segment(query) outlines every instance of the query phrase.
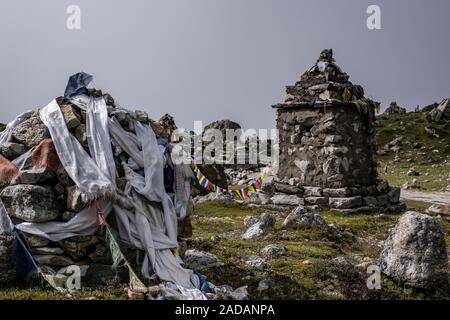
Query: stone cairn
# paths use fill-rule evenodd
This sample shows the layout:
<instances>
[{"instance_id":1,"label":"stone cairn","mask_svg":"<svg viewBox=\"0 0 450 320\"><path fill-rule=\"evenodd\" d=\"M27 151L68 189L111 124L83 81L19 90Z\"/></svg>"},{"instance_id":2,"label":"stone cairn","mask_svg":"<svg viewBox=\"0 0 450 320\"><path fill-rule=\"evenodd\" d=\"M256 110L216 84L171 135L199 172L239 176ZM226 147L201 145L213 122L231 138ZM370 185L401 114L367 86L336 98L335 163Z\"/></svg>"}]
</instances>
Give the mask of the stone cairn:
<instances>
[{"instance_id":1,"label":"stone cairn","mask_svg":"<svg viewBox=\"0 0 450 320\"><path fill-rule=\"evenodd\" d=\"M61 164L47 128L41 120L37 111L28 115L27 119L12 130L12 141L0 144L0 197L14 224L23 222L44 223L50 221L66 222L72 219L82 210L91 204L83 202L82 194ZM57 270L72 264L96 266L101 270L105 270L112 265L112 261L103 230L99 229L97 233L91 236L72 237L56 243L35 235L22 233L31 253L38 264ZM62 97L56 100L60 106L69 130L85 149L89 153L86 132L86 112ZM159 122L153 121L144 111L134 111L120 119L121 127L132 132L131 119L150 124L158 139L168 140L169 134L176 127L172 117L165 115ZM8 234L0 234L0 283L11 280L10 272L11 268L10 253L13 237ZM126 182L121 164L122 161L128 161L129 156L124 152L120 152L113 146L117 171L117 187L123 191ZM103 95L100 90L88 89L91 96L103 96L110 106L115 106L113 98L108 94ZM191 234L190 219L185 220L189 222L189 226L181 224L179 229ZM110 225L115 226L114 215L109 215L108 220Z\"/></svg>"},{"instance_id":2,"label":"stone cairn","mask_svg":"<svg viewBox=\"0 0 450 320\"><path fill-rule=\"evenodd\" d=\"M383 114L385 115L400 114L406 114L406 108L405 108L398 106L397 102L391 102L389 107L387 108Z\"/></svg>"},{"instance_id":3,"label":"stone cairn","mask_svg":"<svg viewBox=\"0 0 450 320\"><path fill-rule=\"evenodd\" d=\"M314 66L302 75L300 80L293 86L287 86L287 97L284 103L272 106L277 110L277 128L279 132L279 144L280 156L278 173L274 183L274 194L271 201L276 204L284 204L317 205L345 212L378 212L403 211L406 207L399 202L400 190L389 186L387 182L378 179L376 155L375 130L375 112L380 107L378 103L364 97L364 90L361 86L352 84L349 80L349 76L340 69L335 63L332 49L323 50ZM290 194L289 199L282 194Z\"/></svg>"}]
</instances>

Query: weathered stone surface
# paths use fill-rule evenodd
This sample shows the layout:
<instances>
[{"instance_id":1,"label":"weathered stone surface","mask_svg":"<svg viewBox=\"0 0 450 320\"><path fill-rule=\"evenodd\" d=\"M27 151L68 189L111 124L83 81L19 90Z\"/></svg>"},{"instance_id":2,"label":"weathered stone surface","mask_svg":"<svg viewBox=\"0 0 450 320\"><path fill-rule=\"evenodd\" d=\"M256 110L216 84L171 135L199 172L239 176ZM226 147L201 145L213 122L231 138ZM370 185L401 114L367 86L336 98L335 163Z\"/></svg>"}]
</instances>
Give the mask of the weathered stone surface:
<instances>
[{"instance_id":1,"label":"weathered stone surface","mask_svg":"<svg viewBox=\"0 0 450 320\"><path fill-rule=\"evenodd\" d=\"M64 221L69 221L73 218L79 213L77 212L70 211L66 211L62 214L61 219Z\"/></svg>"},{"instance_id":2,"label":"weathered stone surface","mask_svg":"<svg viewBox=\"0 0 450 320\"><path fill-rule=\"evenodd\" d=\"M327 206L329 203L329 198L327 197L306 197L305 199L305 203L311 205L323 206Z\"/></svg>"},{"instance_id":3,"label":"weathered stone surface","mask_svg":"<svg viewBox=\"0 0 450 320\"><path fill-rule=\"evenodd\" d=\"M62 267L72 265L74 262L69 258L65 256L61 255L35 255L33 256L37 263L41 265L54 266Z\"/></svg>"},{"instance_id":4,"label":"weathered stone surface","mask_svg":"<svg viewBox=\"0 0 450 320\"><path fill-rule=\"evenodd\" d=\"M255 224L259 221L257 217L250 216L246 216L244 219L244 225L248 228Z\"/></svg>"},{"instance_id":5,"label":"weathered stone surface","mask_svg":"<svg viewBox=\"0 0 450 320\"><path fill-rule=\"evenodd\" d=\"M0 285L4 285L9 283L15 279L16 275L16 269L12 262L12 254L14 237L10 234L2 233L4 234L0 234Z\"/></svg>"},{"instance_id":6,"label":"weathered stone surface","mask_svg":"<svg viewBox=\"0 0 450 320\"><path fill-rule=\"evenodd\" d=\"M307 197L321 197L323 194L323 189L318 187L304 187L304 196Z\"/></svg>"},{"instance_id":7,"label":"weathered stone surface","mask_svg":"<svg viewBox=\"0 0 450 320\"><path fill-rule=\"evenodd\" d=\"M84 148L88 148L88 142L87 138L86 125L84 124L79 124L81 125L77 126L74 132L74 135L77 140Z\"/></svg>"},{"instance_id":8,"label":"weathered stone surface","mask_svg":"<svg viewBox=\"0 0 450 320\"><path fill-rule=\"evenodd\" d=\"M271 200L269 195L265 193L259 192L255 192L257 193L252 193L244 202L247 204L266 205L270 204Z\"/></svg>"},{"instance_id":9,"label":"weathered stone surface","mask_svg":"<svg viewBox=\"0 0 450 320\"><path fill-rule=\"evenodd\" d=\"M99 240L96 236L86 236L82 237L80 236L78 237L74 237L63 240L58 242L60 246L68 256L75 260L78 260L86 257L94 251L97 244Z\"/></svg>"},{"instance_id":10,"label":"weathered stone surface","mask_svg":"<svg viewBox=\"0 0 450 320\"><path fill-rule=\"evenodd\" d=\"M47 239L46 238L35 235L30 234L23 232L22 233L23 237L24 237L26 242L30 248L43 247L49 245L50 241Z\"/></svg>"},{"instance_id":11,"label":"weathered stone surface","mask_svg":"<svg viewBox=\"0 0 450 320\"><path fill-rule=\"evenodd\" d=\"M300 206L295 209L288 215L283 223L283 228L288 229L293 229L301 227L311 228L319 226L323 226L327 224L325 222L320 215L315 213L307 208L303 207L304 206Z\"/></svg>"},{"instance_id":12,"label":"weathered stone surface","mask_svg":"<svg viewBox=\"0 0 450 320\"><path fill-rule=\"evenodd\" d=\"M276 193L277 192L283 193L285 194L296 195L303 194L303 188L293 185L286 184L277 182L275 183L274 184Z\"/></svg>"},{"instance_id":13,"label":"weathered stone surface","mask_svg":"<svg viewBox=\"0 0 450 320\"><path fill-rule=\"evenodd\" d=\"M57 170L56 174L58 179L62 185L63 186L65 187L74 186L75 183L73 181L67 173L63 166L60 166Z\"/></svg>"},{"instance_id":14,"label":"weathered stone surface","mask_svg":"<svg viewBox=\"0 0 450 320\"><path fill-rule=\"evenodd\" d=\"M42 168L36 169L32 168L34 169L25 170L21 171L21 173L19 177L19 182L22 184L31 184L33 185L38 184L42 184L51 180L55 178L55 173L52 171L46 168Z\"/></svg>"},{"instance_id":15,"label":"weathered stone surface","mask_svg":"<svg viewBox=\"0 0 450 320\"><path fill-rule=\"evenodd\" d=\"M391 187L391 189L388 194L390 202L393 204L396 204L400 202L400 196L401 192L400 188L395 187Z\"/></svg>"},{"instance_id":16,"label":"weathered stone surface","mask_svg":"<svg viewBox=\"0 0 450 320\"><path fill-rule=\"evenodd\" d=\"M281 245L271 244L261 249L261 254L266 257L269 258L275 258L280 257L286 254L287 251L285 247Z\"/></svg>"},{"instance_id":17,"label":"weathered stone surface","mask_svg":"<svg viewBox=\"0 0 450 320\"><path fill-rule=\"evenodd\" d=\"M331 208L340 209L350 209L358 207L362 205L362 199L359 195L355 197L343 198L329 198L329 205Z\"/></svg>"},{"instance_id":18,"label":"weathered stone surface","mask_svg":"<svg viewBox=\"0 0 450 320\"><path fill-rule=\"evenodd\" d=\"M382 272L389 276L400 280L413 287L424 288L439 288L448 286L448 258L444 235L438 221L434 218L417 212L409 211L402 216L386 241L379 260L380 267Z\"/></svg>"},{"instance_id":19,"label":"weathered stone surface","mask_svg":"<svg viewBox=\"0 0 450 320\"><path fill-rule=\"evenodd\" d=\"M57 247L36 247L38 248L33 248L30 250L33 255L60 255L64 253L64 252L61 248Z\"/></svg>"},{"instance_id":20,"label":"weathered stone surface","mask_svg":"<svg viewBox=\"0 0 450 320\"><path fill-rule=\"evenodd\" d=\"M406 108L403 108L397 105L397 102L393 101L395 102L391 102L389 107L387 108L383 114L385 115L400 114L405 114L406 112Z\"/></svg>"},{"instance_id":21,"label":"weathered stone surface","mask_svg":"<svg viewBox=\"0 0 450 320\"><path fill-rule=\"evenodd\" d=\"M276 194L271 198L271 202L275 205L290 206L294 206L303 205L304 203L304 199L299 197L295 195L288 195Z\"/></svg>"},{"instance_id":22,"label":"weathered stone surface","mask_svg":"<svg viewBox=\"0 0 450 320\"><path fill-rule=\"evenodd\" d=\"M187 250L185 254L184 261L185 266L196 271L201 272L207 271L213 268L221 267L223 264L216 256L210 253L200 251L193 249L190 250Z\"/></svg>"},{"instance_id":23,"label":"weathered stone surface","mask_svg":"<svg viewBox=\"0 0 450 320\"><path fill-rule=\"evenodd\" d=\"M115 268L111 265L107 265L94 263L90 265L86 272L83 282L89 286L93 286L106 285L112 283L128 283L129 281L128 270L125 266L117 268Z\"/></svg>"},{"instance_id":24,"label":"weathered stone surface","mask_svg":"<svg viewBox=\"0 0 450 320\"><path fill-rule=\"evenodd\" d=\"M268 230L274 227L275 225L276 219L274 215L272 214L267 213L263 213L257 220L256 222L248 220L246 221L248 221L250 225L246 232L243 234L242 238L245 239L253 239L258 237L262 235Z\"/></svg>"},{"instance_id":25,"label":"weathered stone surface","mask_svg":"<svg viewBox=\"0 0 450 320\"><path fill-rule=\"evenodd\" d=\"M79 212L85 208L86 208L88 204L83 201L82 193L80 189L77 186L67 187L67 209L70 211Z\"/></svg>"},{"instance_id":26,"label":"weathered stone surface","mask_svg":"<svg viewBox=\"0 0 450 320\"><path fill-rule=\"evenodd\" d=\"M114 263L113 262L110 249L106 247L103 243L96 244L95 251L89 255L89 260L95 264L100 264L111 265ZM180 251L180 256L183 257L181 253L181 248Z\"/></svg>"},{"instance_id":27,"label":"weathered stone surface","mask_svg":"<svg viewBox=\"0 0 450 320\"><path fill-rule=\"evenodd\" d=\"M324 190L323 188L323 195L327 197L339 198L340 197L348 197L352 195L351 189L349 188L339 188L333 189L329 188L325 188Z\"/></svg>"},{"instance_id":28,"label":"weathered stone surface","mask_svg":"<svg viewBox=\"0 0 450 320\"><path fill-rule=\"evenodd\" d=\"M25 145L18 143L10 142L6 142L0 145L0 154L1 154L6 158L10 160L12 160L23 154L27 151L27 147Z\"/></svg>"},{"instance_id":29,"label":"weathered stone surface","mask_svg":"<svg viewBox=\"0 0 450 320\"><path fill-rule=\"evenodd\" d=\"M450 205L436 204L431 205L426 211L429 215L436 216L450 217Z\"/></svg>"},{"instance_id":30,"label":"weathered stone surface","mask_svg":"<svg viewBox=\"0 0 450 320\"><path fill-rule=\"evenodd\" d=\"M366 206L374 206L374 207L378 205L378 202L376 197L370 196L368 196L363 198L363 205Z\"/></svg>"},{"instance_id":31,"label":"weathered stone surface","mask_svg":"<svg viewBox=\"0 0 450 320\"><path fill-rule=\"evenodd\" d=\"M416 169L412 168L411 167L407 173L407 176L419 176L421 175Z\"/></svg>"},{"instance_id":32,"label":"weathered stone surface","mask_svg":"<svg viewBox=\"0 0 450 320\"><path fill-rule=\"evenodd\" d=\"M390 197L387 195L382 195L377 197L377 202L379 207L384 207L389 206L390 202Z\"/></svg>"},{"instance_id":33,"label":"weathered stone surface","mask_svg":"<svg viewBox=\"0 0 450 320\"><path fill-rule=\"evenodd\" d=\"M76 128L81 123L79 117L71 105L62 105L60 108L64 118L67 126L69 130Z\"/></svg>"},{"instance_id":34,"label":"weathered stone surface","mask_svg":"<svg viewBox=\"0 0 450 320\"><path fill-rule=\"evenodd\" d=\"M47 187L31 185L15 185L6 187L0 194L2 200L8 213L12 216L28 222L43 222L56 219L60 213L60 209L56 203L54 194L51 188Z\"/></svg>"},{"instance_id":35,"label":"weathered stone surface","mask_svg":"<svg viewBox=\"0 0 450 320\"><path fill-rule=\"evenodd\" d=\"M13 138L26 146L26 147L31 148L37 145L44 139L47 128L40 119L40 118L36 116L29 119L23 122L13 129L12 134Z\"/></svg>"},{"instance_id":36,"label":"weathered stone surface","mask_svg":"<svg viewBox=\"0 0 450 320\"><path fill-rule=\"evenodd\" d=\"M269 267L269 264L263 259L257 256L250 256L245 259L245 264L253 268L260 269L265 269Z\"/></svg>"},{"instance_id":37,"label":"weathered stone surface","mask_svg":"<svg viewBox=\"0 0 450 320\"><path fill-rule=\"evenodd\" d=\"M368 134L367 121L357 109L333 106L325 110L315 107L304 107L297 109L285 107L277 110L277 128L280 133L280 168L277 175L282 178L300 177L300 185L336 189L359 185L368 186L375 183L377 172L376 162L374 157L375 153ZM297 125L300 132L294 132Z\"/></svg>"},{"instance_id":38,"label":"weathered stone surface","mask_svg":"<svg viewBox=\"0 0 450 320\"><path fill-rule=\"evenodd\" d=\"M198 204L210 201L220 201L229 202L229 203L233 202L233 198L228 194L222 193L208 193L207 195L203 196L199 196L195 197L194 202L194 204Z\"/></svg>"},{"instance_id":39,"label":"weathered stone surface","mask_svg":"<svg viewBox=\"0 0 450 320\"><path fill-rule=\"evenodd\" d=\"M148 122L149 117L147 112L139 110L136 110L135 113L135 118L137 121L145 123Z\"/></svg>"}]
</instances>

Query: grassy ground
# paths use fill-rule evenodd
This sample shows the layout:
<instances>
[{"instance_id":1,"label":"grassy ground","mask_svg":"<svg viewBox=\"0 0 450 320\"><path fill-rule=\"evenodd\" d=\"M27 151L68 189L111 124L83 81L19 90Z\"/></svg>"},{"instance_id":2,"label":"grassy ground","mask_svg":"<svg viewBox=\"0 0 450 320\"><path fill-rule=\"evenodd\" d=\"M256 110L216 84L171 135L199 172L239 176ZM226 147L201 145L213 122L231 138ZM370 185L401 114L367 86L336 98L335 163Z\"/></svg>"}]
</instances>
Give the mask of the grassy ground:
<instances>
[{"instance_id":1,"label":"grassy ground","mask_svg":"<svg viewBox=\"0 0 450 320\"><path fill-rule=\"evenodd\" d=\"M333 238L332 234L322 229L287 231L280 229L287 212L271 211L277 215L276 229L261 240L243 240L239 237L244 231L243 218L248 215L257 215L265 210L260 208L256 209L238 205L211 202L199 205L193 218L195 238L190 246L216 254L226 265L207 274L212 282L218 284L230 284L235 287L247 285L252 298L291 299L420 299L441 297L437 292L422 292L401 286L388 279L383 279L382 290L368 290L366 286L366 265L376 262L380 252L379 242L386 239L390 228L398 221L399 215L388 215L378 216L370 214L347 215L334 212L322 212L321 214L327 223L334 223L346 228L356 237ZM288 255L270 260L270 269L259 271L245 265L244 258L253 255L259 255L260 250L265 246L272 243L284 245L288 250ZM357 273L348 272L334 266L331 260L342 255L356 265L361 265ZM271 278L275 284L270 291L257 292L258 281ZM422 211L427 208L427 204L410 202L408 205ZM446 236L450 241L450 223L442 222Z\"/></svg>"},{"instance_id":2,"label":"grassy ground","mask_svg":"<svg viewBox=\"0 0 450 320\"><path fill-rule=\"evenodd\" d=\"M449 179L450 169L450 122L444 123L432 123L427 121L426 114L418 113L408 113L403 115L394 115L387 117L379 117L377 124L378 133L377 137L378 149L381 153L378 158L380 164L379 171L381 176L389 181L391 185L399 186L415 178L422 189L426 191L443 191L450 183ZM399 162L394 162L395 154L393 151L383 154L384 146L398 137L402 137L402 144L398 156ZM409 177L405 174L413 167L422 175L418 177ZM387 173L383 172L385 167L387 167Z\"/></svg>"},{"instance_id":3,"label":"grassy ground","mask_svg":"<svg viewBox=\"0 0 450 320\"><path fill-rule=\"evenodd\" d=\"M379 242L386 239L390 228L397 222L399 215L380 215L366 214L350 215L326 211L320 214L327 222L339 225L349 231L343 236L338 236L321 228L290 231L282 230L281 225L288 212L266 208L254 208L233 203L215 202L208 202L197 205L193 218L194 238L188 239L189 247L214 253L225 264L221 267L207 272L208 280L218 285L228 284L234 287L247 286L252 299L430 299L443 297L440 293L419 291L404 287L388 279L383 279L381 290L368 290L366 284L366 267L376 261L380 252ZM75 299L126 299L122 286L111 285L93 289L84 289L71 295L61 294L43 285L36 284L30 288L21 286L0 290L0 299L48 299L52 300ZM243 219L250 214L256 216L263 212L273 212L277 217L275 231L269 232L267 236L257 240L244 240L240 238L245 229ZM267 269L257 270L244 264L245 258L252 255L261 256L260 250L268 244L279 244L285 246L288 252L285 256L268 260L269 265ZM333 264L332 259L343 256L356 265L361 265L355 270L342 268ZM270 278L273 283L270 289L262 292L257 290L259 281ZM421 211L428 207L426 203L408 202L409 206ZM442 222L448 242L450 244L450 222Z\"/></svg>"}]
</instances>

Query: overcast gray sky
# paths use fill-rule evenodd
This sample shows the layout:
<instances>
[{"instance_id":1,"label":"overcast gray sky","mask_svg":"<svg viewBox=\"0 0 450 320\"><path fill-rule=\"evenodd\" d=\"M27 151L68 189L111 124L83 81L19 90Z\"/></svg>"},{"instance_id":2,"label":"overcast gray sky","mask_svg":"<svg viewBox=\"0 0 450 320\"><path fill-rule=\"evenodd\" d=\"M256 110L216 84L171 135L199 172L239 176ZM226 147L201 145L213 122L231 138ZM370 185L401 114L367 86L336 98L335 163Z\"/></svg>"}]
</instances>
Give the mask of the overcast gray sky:
<instances>
[{"instance_id":1,"label":"overcast gray sky","mask_svg":"<svg viewBox=\"0 0 450 320\"><path fill-rule=\"evenodd\" d=\"M314 62L322 49L333 48L337 62L350 76L350 81L363 85L369 97L382 102L384 108L392 99L409 108L434 102L450 95L450 18L450 1L446 0L221 0L39 0L0 0L0 122L8 122L21 111L44 106L53 98L63 94L68 76L81 70L95 75L95 86L111 93L122 106L147 111L154 120L167 112L172 114L180 127L193 128L193 120L203 120L205 124L213 120L229 118L238 122L245 127L270 128L274 126L275 112L269 106L284 100L286 85L294 83ZM366 26L366 9L371 3L381 6L382 30L368 30ZM81 7L81 31L71 31L66 28L66 9L71 3Z\"/></svg>"}]
</instances>

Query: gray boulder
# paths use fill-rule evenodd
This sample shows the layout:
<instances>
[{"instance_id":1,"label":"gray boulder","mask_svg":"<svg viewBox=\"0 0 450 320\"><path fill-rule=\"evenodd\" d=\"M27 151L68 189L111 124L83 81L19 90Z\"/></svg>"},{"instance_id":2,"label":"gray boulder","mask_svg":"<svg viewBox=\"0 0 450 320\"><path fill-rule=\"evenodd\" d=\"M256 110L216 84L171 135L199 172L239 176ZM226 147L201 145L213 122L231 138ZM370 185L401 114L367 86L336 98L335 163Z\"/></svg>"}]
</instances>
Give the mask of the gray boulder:
<instances>
[{"instance_id":1,"label":"gray boulder","mask_svg":"<svg viewBox=\"0 0 450 320\"><path fill-rule=\"evenodd\" d=\"M76 186L72 186L67 188L67 210L75 212L79 212L85 208L86 208L88 204L83 201L83 198L81 190Z\"/></svg>"},{"instance_id":2,"label":"gray boulder","mask_svg":"<svg viewBox=\"0 0 450 320\"><path fill-rule=\"evenodd\" d=\"M299 187L295 185L286 184L278 182L276 182L274 183L275 191L278 192L292 195L303 194L304 191L303 188Z\"/></svg>"},{"instance_id":3,"label":"gray boulder","mask_svg":"<svg viewBox=\"0 0 450 320\"><path fill-rule=\"evenodd\" d=\"M16 270L12 263L12 252L14 237L10 234L2 233L4 234L0 234L0 285L7 284L14 280L16 274Z\"/></svg>"},{"instance_id":4,"label":"gray boulder","mask_svg":"<svg viewBox=\"0 0 450 320\"><path fill-rule=\"evenodd\" d=\"M403 214L398 223L391 232L385 244L379 260L379 264L382 272L389 276L400 280L410 286L420 288L446 288L448 285L448 259L445 238L439 223L435 218L414 211L410 211Z\"/></svg>"},{"instance_id":5,"label":"gray boulder","mask_svg":"<svg viewBox=\"0 0 450 320\"><path fill-rule=\"evenodd\" d=\"M271 244L260 250L261 254L267 258L275 258L280 257L286 254L286 249L284 246L273 244Z\"/></svg>"},{"instance_id":6,"label":"gray boulder","mask_svg":"<svg viewBox=\"0 0 450 320\"><path fill-rule=\"evenodd\" d=\"M263 213L257 220L256 223L253 219L251 222L248 218L248 225L251 225L243 235L242 238L245 239L253 239L263 235L266 231L274 227L275 225L276 220L275 215L267 213Z\"/></svg>"},{"instance_id":7,"label":"gray boulder","mask_svg":"<svg viewBox=\"0 0 450 320\"><path fill-rule=\"evenodd\" d=\"M2 200L8 213L12 216L28 222L43 222L56 219L60 214L60 209L55 199L54 193L50 187L46 187L33 185L15 185L6 187L0 194Z\"/></svg>"},{"instance_id":8,"label":"gray boulder","mask_svg":"<svg viewBox=\"0 0 450 320\"><path fill-rule=\"evenodd\" d=\"M245 260L245 264L250 267L257 269L265 269L269 267L269 264L263 259L257 256L250 256Z\"/></svg>"},{"instance_id":9,"label":"gray boulder","mask_svg":"<svg viewBox=\"0 0 450 320\"><path fill-rule=\"evenodd\" d=\"M267 205L271 203L270 197L268 194L260 192L255 192L257 193L252 193L244 202L244 203L249 204L263 205Z\"/></svg>"},{"instance_id":10,"label":"gray boulder","mask_svg":"<svg viewBox=\"0 0 450 320\"><path fill-rule=\"evenodd\" d=\"M77 237L72 237L58 242L59 246L63 249L65 253L73 259L78 260L82 259L86 257L94 251L99 240L96 236L75 236Z\"/></svg>"},{"instance_id":11,"label":"gray boulder","mask_svg":"<svg viewBox=\"0 0 450 320\"><path fill-rule=\"evenodd\" d=\"M21 173L19 177L19 182L22 184L41 184L49 181L55 178L55 173L52 171L46 168L41 168L37 169L33 168L34 169L25 170L21 171Z\"/></svg>"},{"instance_id":12,"label":"gray boulder","mask_svg":"<svg viewBox=\"0 0 450 320\"><path fill-rule=\"evenodd\" d=\"M338 209L350 209L354 208L359 207L362 205L362 199L359 195L355 197L339 198L329 198L329 204L331 208Z\"/></svg>"},{"instance_id":13,"label":"gray boulder","mask_svg":"<svg viewBox=\"0 0 450 320\"><path fill-rule=\"evenodd\" d=\"M223 264L216 256L210 253L197 250L191 249L185 252L184 262L185 266L189 268L199 272L203 272L208 270L222 266Z\"/></svg>"},{"instance_id":14,"label":"gray boulder","mask_svg":"<svg viewBox=\"0 0 450 320\"><path fill-rule=\"evenodd\" d=\"M299 206L288 215L283 223L283 228L288 229L294 229L299 227L314 228L312 227L323 226L327 224L320 215L315 213L311 210L302 206Z\"/></svg>"},{"instance_id":15,"label":"gray boulder","mask_svg":"<svg viewBox=\"0 0 450 320\"><path fill-rule=\"evenodd\" d=\"M298 195L293 195L275 194L271 199L271 200L274 205L287 206L294 206L303 205L304 203L304 199L297 196Z\"/></svg>"},{"instance_id":16,"label":"gray boulder","mask_svg":"<svg viewBox=\"0 0 450 320\"><path fill-rule=\"evenodd\" d=\"M40 119L40 118L36 116L29 119L23 122L13 129L12 134L13 138L15 139L29 148L36 146L44 139L47 128Z\"/></svg>"},{"instance_id":17,"label":"gray boulder","mask_svg":"<svg viewBox=\"0 0 450 320\"><path fill-rule=\"evenodd\" d=\"M52 266L63 267L71 265L74 263L71 259L65 256L61 255L50 255L44 254L46 255L35 255L33 256L37 263L40 265Z\"/></svg>"},{"instance_id":18,"label":"gray boulder","mask_svg":"<svg viewBox=\"0 0 450 320\"><path fill-rule=\"evenodd\" d=\"M27 151L27 149L25 145L18 143L10 142L6 142L0 145L0 154L1 154L6 158L10 160L12 160L23 154Z\"/></svg>"}]
</instances>

